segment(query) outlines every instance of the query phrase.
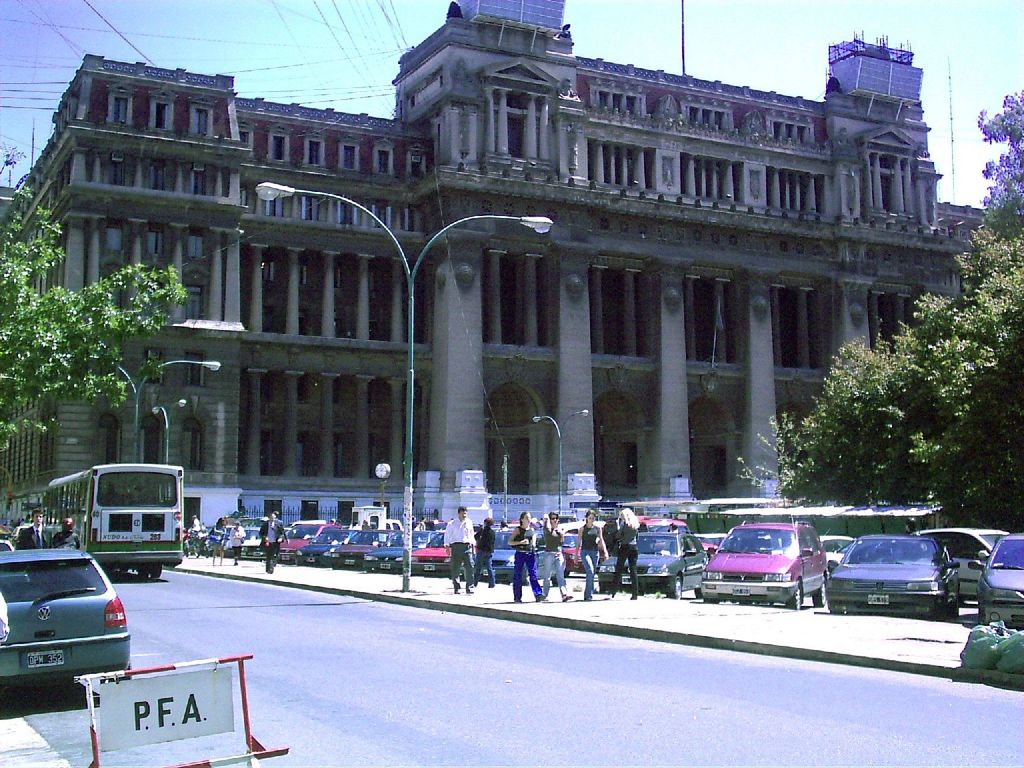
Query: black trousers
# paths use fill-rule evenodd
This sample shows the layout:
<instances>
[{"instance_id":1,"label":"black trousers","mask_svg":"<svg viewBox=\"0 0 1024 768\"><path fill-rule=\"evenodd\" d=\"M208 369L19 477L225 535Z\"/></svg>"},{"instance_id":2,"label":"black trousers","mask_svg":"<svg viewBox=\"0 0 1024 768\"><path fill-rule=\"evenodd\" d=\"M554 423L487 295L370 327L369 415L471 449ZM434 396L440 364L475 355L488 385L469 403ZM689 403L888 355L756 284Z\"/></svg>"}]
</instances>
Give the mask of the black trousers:
<instances>
[{"instance_id":1,"label":"black trousers","mask_svg":"<svg viewBox=\"0 0 1024 768\"><path fill-rule=\"evenodd\" d=\"M628 562L631 580L632 596L638 596L638 584L637 571L638 549L634 544L620 549L616 562L612 595L614 596L622 586L621 581L624 565Z\"/></svg>"}]
</instances>

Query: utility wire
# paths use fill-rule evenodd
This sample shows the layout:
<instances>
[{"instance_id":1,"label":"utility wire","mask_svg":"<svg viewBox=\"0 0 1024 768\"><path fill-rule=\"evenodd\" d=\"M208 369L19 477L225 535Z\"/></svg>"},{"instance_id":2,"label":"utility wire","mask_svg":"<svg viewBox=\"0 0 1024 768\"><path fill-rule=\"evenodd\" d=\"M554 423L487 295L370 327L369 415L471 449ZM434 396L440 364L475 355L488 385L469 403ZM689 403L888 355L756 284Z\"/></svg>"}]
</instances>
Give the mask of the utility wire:
<instances>
[{"instance_id":1,"label":"utility wire","mask_svg":"<svg viewBox=\"0 0 1024 768\"><path fill-rule=\"evenodd\" d=\"M153 61L136 47L131 41L108 21L92 4L89 0L82 0L96 15L130 47L143 58L145 62L151 65L155 65Z\"/></svg>"}]
</instances>

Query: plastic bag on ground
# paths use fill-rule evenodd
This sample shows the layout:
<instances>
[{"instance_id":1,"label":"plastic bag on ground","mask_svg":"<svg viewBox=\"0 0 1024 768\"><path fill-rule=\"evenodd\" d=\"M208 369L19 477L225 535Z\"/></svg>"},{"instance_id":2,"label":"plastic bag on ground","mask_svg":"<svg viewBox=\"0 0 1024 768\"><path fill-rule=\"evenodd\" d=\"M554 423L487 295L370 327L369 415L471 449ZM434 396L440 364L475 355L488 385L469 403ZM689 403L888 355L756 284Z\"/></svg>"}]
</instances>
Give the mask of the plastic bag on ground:
<instances>
[{"instance_id":1,"label":"plastic bag on ground","mask_svg":"<svg viewBox=\"0 0 1024 768\"><path fill-rule=\"evenodd\" d=\"M995 669L1002 655L998 647L1004 637L1005 629L1001 629L998 625L983 625L974 627L971 631L966 645L961 654L962 667L969 669Z\"/></svg>"}]
</instances>

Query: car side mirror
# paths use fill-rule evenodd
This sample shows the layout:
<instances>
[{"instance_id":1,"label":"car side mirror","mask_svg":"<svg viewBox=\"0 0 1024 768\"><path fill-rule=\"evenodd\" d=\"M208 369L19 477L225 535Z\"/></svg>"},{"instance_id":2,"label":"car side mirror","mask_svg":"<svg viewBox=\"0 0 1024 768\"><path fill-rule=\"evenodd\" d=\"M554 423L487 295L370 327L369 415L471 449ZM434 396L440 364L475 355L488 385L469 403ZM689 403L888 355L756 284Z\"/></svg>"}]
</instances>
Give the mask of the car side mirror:
<instances>
[{"instance_id":1,"label":"car side mirror","mask_svg":"<svg viewBox=\"0 0 1024 768\"><path fill-rule=\"evenodd\" d=\"M982 562L976 560L972 560L967 563L967 569L974 571L983 571L985 566Z\"/></svg>"},{"instance_id":2,"label":"car side mirror","mask_svg":"<svg viewBox=\"0 0 1024 768\"><path fill-rule=\"evenodd\" d=\"M978 551L977 555L977 559L982 562L987 561L990 556L989 552L983 549Z\"/></svg>"}]
</instances>

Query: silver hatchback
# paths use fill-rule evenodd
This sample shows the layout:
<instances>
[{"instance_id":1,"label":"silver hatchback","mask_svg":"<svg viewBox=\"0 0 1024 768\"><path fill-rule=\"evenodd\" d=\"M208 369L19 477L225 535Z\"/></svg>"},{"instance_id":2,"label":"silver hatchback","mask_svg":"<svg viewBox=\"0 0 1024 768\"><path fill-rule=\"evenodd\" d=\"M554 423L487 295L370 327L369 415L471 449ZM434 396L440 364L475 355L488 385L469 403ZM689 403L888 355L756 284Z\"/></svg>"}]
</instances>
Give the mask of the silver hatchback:
<instances>
[{"instance_id":1,"label":"silver hatchback","mask_svg":"<svg viewBox=\"0 0 1024 768\"><path fill-rule=\"evenodd\" d=\"M130 657L130 638L124 608L108 578L89 554L69 549L35 549L0 553L0 593L7 605L10 633L0 647L0 685L30 685L71 680L76 675L127 669Z\"/></svg>"}]
</instances>

